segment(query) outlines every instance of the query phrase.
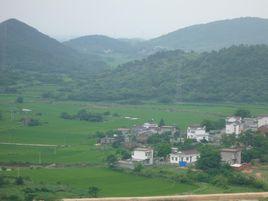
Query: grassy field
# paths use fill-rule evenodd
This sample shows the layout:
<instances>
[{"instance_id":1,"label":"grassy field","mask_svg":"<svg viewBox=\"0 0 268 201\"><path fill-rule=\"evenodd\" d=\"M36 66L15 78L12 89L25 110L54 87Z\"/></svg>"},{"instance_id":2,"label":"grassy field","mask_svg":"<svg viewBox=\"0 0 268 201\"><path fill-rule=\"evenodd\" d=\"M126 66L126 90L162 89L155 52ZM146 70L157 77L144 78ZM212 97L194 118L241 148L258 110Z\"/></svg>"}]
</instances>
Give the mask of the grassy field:
<instances>
[{"instance_id":1,"label":"grassy field","mask_svg":"<svg viewBox=\"0 0 268 201\"><path fill-rule=\"evenodd\" d=\"M100 196L127 196L150 195L162 195L177 194L191 191L197 189L197 186L185 184L173 183L164 180L158 179L146 178L138 176L123 173L111 170L104 168L96 168L76 168L54 169L37 169L33 170L29 169L21 169L19 174L25 177L30 177L33 183L37 184L48 183L52 185L61 184L66 186L74 193L78 192L82 194L86 194L89 186L97 186L101 189ZM17 171L12 173L8 173L11 175L17 174Z\"/></svg>"},{"instance_id":2,"label":"grassy field","mask_svg":"<svg viewBox=\"0 0 268 201\"><path fill-rule=\"evenodd\" d=\"M0 107L3 117L0 121L0 142L17 143L45 144L60 145L56 147L41 147L9 145L0 144L0 163L30 163L37 164L41 163L76 164L80 164L85 163L92 166L92 168L39 169L32 170L27 168L21 170L21 175L30 177L34 184L45 183L51 185L56 185L56 183L61 183L73 190L70 194L64 194L64 196L85 195L88 187L91 185L96 185L101 189L100 196L131 196L154 195L164 195L190 192L195 193L201 193L224 192L224 190L216 187L200 184L198 186L174 183L159 179L140 177L124 173L117 172L104 168L104 161L107 155L114 152L110 147L103 148L95 146L96 140L91 136L97 131L105 131L122 127L129 127L140 124L153 119L157 122L162 118L165 120L166 124L176 125L184 131L189 124L199 123L205 119L212 119L217 120L231 114L239 108L244 108L248 109L255 115L268 113L268 105L214 104L170 104L166 105L154 103L150 103L142 105L124 105L108 103L96 103L67 101L63 102L59 101L44 100L40 99L40 94L43 89L38 87L33 91L28 91L24 93L24 103L20 104L14 102L18 95L0 95ZM74 114L81 109L86 109L92 112L102 113L109 111L110 115L106 116L104 122L96 123L74 120L65 120L60 118L60 114L63 112ZM43 125L30 127L22 125L19 120L27 115L40 120ZM246 188L235 187L230 190L235 192L248 191ZM21 112L22 107L33 110L27 114ZM134 117L139 118L136 120L126 119L125 117ZM12 171L7 174L16 175L17 171ZM15 114L9 111L17 111ZM59 191L56 195L61 196Z\"/></svg>"}]
</instances>

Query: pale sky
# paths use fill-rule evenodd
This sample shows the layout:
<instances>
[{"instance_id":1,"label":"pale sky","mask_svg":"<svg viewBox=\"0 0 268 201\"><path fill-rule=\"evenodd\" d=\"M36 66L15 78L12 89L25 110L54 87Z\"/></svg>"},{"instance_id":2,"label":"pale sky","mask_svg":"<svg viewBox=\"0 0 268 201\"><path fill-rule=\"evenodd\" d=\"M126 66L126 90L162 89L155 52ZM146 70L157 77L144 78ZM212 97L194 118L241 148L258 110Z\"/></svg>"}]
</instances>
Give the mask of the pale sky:
<instances>
[{"instance_id":1,"label":"pale sky","mask_svg":"<svg viewBox=\"0 0 268 201\"><path fill-rule=\"evenodd\" d=\"M268 18L268 0L0 0L0 22L10 18L14 18L23 21L44 33L56 38L61 39L68 37L74 37L86 35L99 34L107 35L113 37L136 38L153 38L190 25L205 23L218 20L249 16L256 17Z\"/></svg>"}]
</instances>

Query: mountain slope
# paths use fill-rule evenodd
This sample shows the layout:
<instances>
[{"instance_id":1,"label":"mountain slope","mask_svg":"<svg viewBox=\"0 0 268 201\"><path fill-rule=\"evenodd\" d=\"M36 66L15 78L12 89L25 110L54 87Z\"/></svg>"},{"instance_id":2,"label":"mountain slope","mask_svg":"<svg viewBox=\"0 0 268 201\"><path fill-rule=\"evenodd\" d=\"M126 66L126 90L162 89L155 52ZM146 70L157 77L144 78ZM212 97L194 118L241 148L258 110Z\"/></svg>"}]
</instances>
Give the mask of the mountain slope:
<instances>
[{"instance_id":1,"label":"mountain slope","mask_svg":"<svg viewBox=\"0 0 268 201\"><path fill-rule=\"evenodd\" d=\"M99 76L90 82L90 86L88 85L78 93L74 94L73 98L87 100L159 100L164 102L169 101L187 101L206 102L213 101L226 102L230 101L237 102L268 102L268 46L262 45L256 46L234 46L227 49L223 49L217 52L205 53L198 54L193 52L187 53L179 50L175 51L161 52L151 56L141 61L130 62L108 73Z\"/></svg>"},{"instance_id":2,"label":"mountain slope","mask_svg":"<svg viewBox=\"0 0 268 201\"><path fill-rule=\"evenodd\" d=\"M95 71L98 67L102 68L104 64L103 64L93 57L86 57L80 54L72 49L65 46L59 42L55 40L22 22L15 19L11 19L6 21L5 21L0 24L0 48L1 52L0 57L0 67L3 68L21 70L31 70L39 72L63 72L85 70L91 71L91 70Z\"/></svg>"},{"instance_id":3,"label":"mountain slope","mask_svg":"<svg viewBox=\"0 0 268 201\"><path fill-rule=\"evenodd\" d=\"M246 44L250 45L257 44L268 44L268 19L255 18L251 17L246 17L244 18L239 18L228 20L217 21L205 24L196 25L187 27L170 33L151 40L147 42L147 45L153 47L160 47L166 49L176 49L201 51L216 50L225 47L229 47L233 45Z\"/></svg>"},{"instance_id":4,"label":"mountain slope","mask_svg":"<svg viewBox=\"0 0 268 201\"><path fill-rule=\"evenodd\" d=\"M77 38L64 42L65 45L84 53L106 54L115 53L134 53L133 46L132 48L131 44L121 40L119 40L105 36L101 35L88 35L90 36L85 36Z\"/></svg>"},{"instance_id":5,"label":"mountain slope","mask_svg":"<svg viewBox=\"0 0 268 201\"><path fill-rule=\"evenodd\" d=\"M89 36L84 36L67 41L62 43L67 46L72 48L80 53L100 56L106 63L112 66L116 66L119 64L125 63L131 60L138 59L145 56L139 52L139 46L141 42L137 40L127 40L117 39L109 37L102 35L87 35Z\"/></svg>"}]
</instances>

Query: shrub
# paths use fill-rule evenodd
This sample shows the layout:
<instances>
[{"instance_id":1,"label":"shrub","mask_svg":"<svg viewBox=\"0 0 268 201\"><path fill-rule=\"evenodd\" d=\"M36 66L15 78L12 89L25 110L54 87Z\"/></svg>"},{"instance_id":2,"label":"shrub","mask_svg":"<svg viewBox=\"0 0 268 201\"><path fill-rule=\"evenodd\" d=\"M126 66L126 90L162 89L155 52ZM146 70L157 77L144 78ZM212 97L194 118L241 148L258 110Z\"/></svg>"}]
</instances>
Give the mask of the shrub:
<instances>
[{"instance_id":1,"label":"shrub","mask_svg":"<svg viewBox=\"0 0 268 201\"><path fill-rule=\"evenodd\" d=\"M16 102L17 103L23 103L24 101L23 97L17 97Z\"/></svg>"}]
</instances>

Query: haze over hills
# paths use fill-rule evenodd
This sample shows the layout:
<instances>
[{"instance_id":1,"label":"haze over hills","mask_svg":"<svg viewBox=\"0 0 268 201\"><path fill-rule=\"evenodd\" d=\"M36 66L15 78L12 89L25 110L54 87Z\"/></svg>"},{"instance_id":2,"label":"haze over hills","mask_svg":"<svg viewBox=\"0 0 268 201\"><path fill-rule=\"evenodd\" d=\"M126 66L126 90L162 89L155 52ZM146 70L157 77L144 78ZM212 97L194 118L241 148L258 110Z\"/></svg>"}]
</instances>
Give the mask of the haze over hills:
<instances>
[{"instance_id":1,"label":"haze over hills","mask_svg":"<svg viewBox=\"0 0 268 201\"><path fill-rule=\"evenodd\" d=\"M5 68L9 69L26 70L48 72L58 72L77 71L81 70L88 71L95 71L97 67L96 64L100 68L104 66L104 64L94 57L89 55L86 56L79 53L71 48L65 46L61 43L54 39L42 33L30 26L18 20L14 19L9 20L5 21L0 24L0 45L1 55L0 53L1 68L5 67Z\"/></svg>"},{"instance_id":2,"label":"haze over hills","mask_svg":"<svg viewBox=\"0 0 268 201\"><path fill-rule=\"evenodd\" d=\"M179 49L187 51L200 51L198 52L216 50L234 45L247 44L247 45L264 44L268 44L268 19L249 17L245 17L243 18L236 18L234 19L217 21L205 24L190 26L147 41L138 40L122 40L100 35L85 36L77 38L64 42L64 44L80 52L90 54L97 54L101 56L112 56L112 57L120 55L121 58L125 58L138 59L143 58L158 51L165 50L172 50ZM128 61L129 59L124 60Z\"/></svg>"},{"instance_id":3,"label":"haze over hills","mask_svg":"<svg viewBox=\"0 0 268 201\"><path fill-rule=\"evenodd\" d=\"M205 24L195 25L184 28L178 30L148 41L146 45L167 49L176 49L200 51L204 51L217 50L221 48L228 47L234 45L247 44L251 45L256 44L268 44L268 19L257 18L253 17L245 17L243 18L236 18L234 19L217 21Z\"/></svg>"}]
</instances>

